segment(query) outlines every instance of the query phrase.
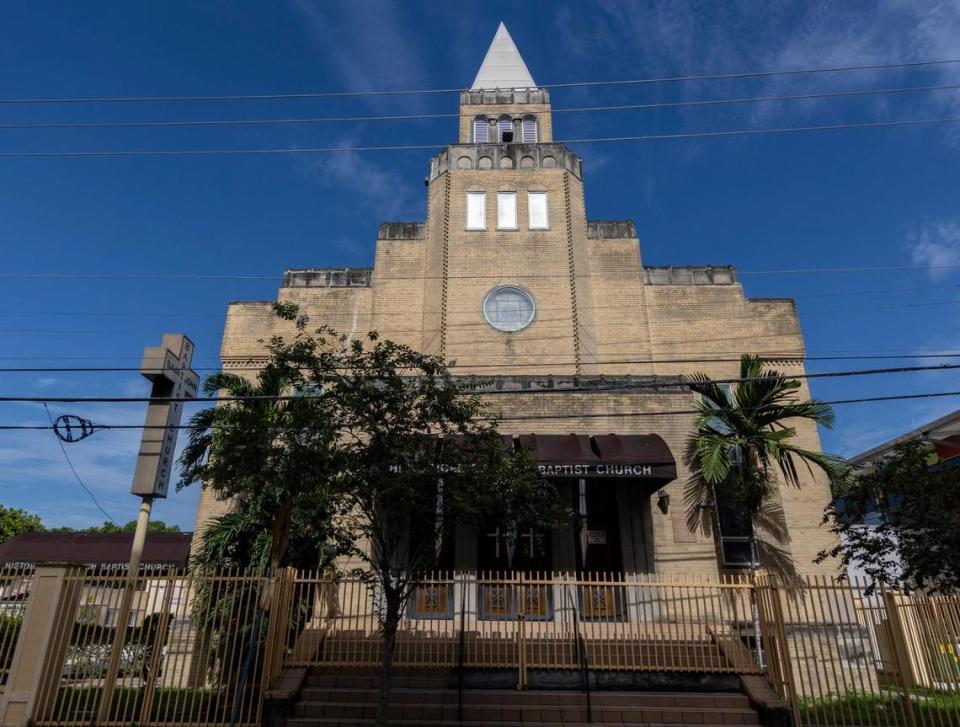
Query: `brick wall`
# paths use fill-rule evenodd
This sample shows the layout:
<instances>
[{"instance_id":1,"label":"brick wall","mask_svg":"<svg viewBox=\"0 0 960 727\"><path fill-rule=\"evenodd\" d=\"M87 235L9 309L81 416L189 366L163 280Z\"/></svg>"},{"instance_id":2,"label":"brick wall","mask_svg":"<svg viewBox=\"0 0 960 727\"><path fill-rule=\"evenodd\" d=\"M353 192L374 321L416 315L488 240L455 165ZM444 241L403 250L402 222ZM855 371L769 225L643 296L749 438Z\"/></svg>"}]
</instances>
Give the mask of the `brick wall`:
<instances>
[{"instance_id":1,"label":"brick wall","mask_svg":"<svg viewBox=\"0 0 960 727\"><path fill-rule=\"evenodd\" d=\"M526 374L589 375L654 374L666 376L703 372L713 377L736 377L740 353L763 353L788 373L803 373L804 345L795 308L790 300L748 300L730 275L719 284L646 285L639 242L629 221L591 224L589 236L582 182L576 168L456 169L438 172L427 188L428 215L425 231L377 241L373 278L368 288L281 287L277 299L298 302L312 320L358 336L373 328L388 338L456 361L455 373L489 376ZM712 534L691 534L676 509L683 509L683 487L688 475L680 460L693 418L659 413L694 408L689 392L631 392L529 394L489 397L507 432L661 434L678 460L678 480L668 485L673 513L665 514L649 506L654 493L638 488L622 496L644 538L653 544L649 562L658 572L715 574L719 568ZM831 541L819 523L830 494L824 478L801 471L802 489L781 488L781 499L792 540L788 547L802 572L815 572L811 559ZM268 303L234 303L229 308L221 355L226 365L263 354L258 340L291 328L275 319ZM501 284L519 285L529 291L538 306L535 321L521 332L503 333L486 324L481 308L486 293ZM548 105L482 104L462 107L461 142L469 140L469 124L475 114L521 113ZM518 230L497 230L497 191L517 192ZM528 191L548 193L549 230L528 230ZM486 231L466 230L466 192L486 192ZM820 450L816 427L798 423L797 445ZM223 508L203 494L197 523ZM552 132L548 113L541 118L541 140L549 142ZM524 419L519 417L552 415L565 418Z\"/></svg>"}]
</instances>

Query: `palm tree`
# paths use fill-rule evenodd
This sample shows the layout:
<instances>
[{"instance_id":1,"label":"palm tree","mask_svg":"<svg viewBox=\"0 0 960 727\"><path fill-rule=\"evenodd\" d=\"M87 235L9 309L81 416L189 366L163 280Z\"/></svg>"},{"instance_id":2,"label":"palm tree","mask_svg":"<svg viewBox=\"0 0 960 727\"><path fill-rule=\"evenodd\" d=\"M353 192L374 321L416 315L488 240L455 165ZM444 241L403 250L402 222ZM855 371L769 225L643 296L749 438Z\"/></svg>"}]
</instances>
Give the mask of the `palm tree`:
<instances>
[{"instance_id":1,"label":"palm tree","mask_svg":"<svg viewBox=\"0 0 960 727\"><path fill-rule=\"evenodd\" d=\"M204 390L209 396L219 392L226 402L200 411L191 418L189 441L180 458L181 476L177 489L196 482L213 490L220 499L230 499L234 510L242 510L245 524L257 523L268 531L268 556L257 559L253 547L245 566L264 565L273 574L285 560L291 537L291 520L298 514L311 517L320 525L329 519L331 508L331 480L335 473L334 461L337 455L336 428L326 394L309 390L298 370L282 361L277 362L278 350L274 350L274 359L259 371L255 382L228 372L217 373L206 380ZM222 527L237 525L230 518Z\"/></svg>"},{"instance_id":2,"label":"palm tree","mask_svg":"<svg viewBox=\"0 0 960 727\"><path fill-rule=\"evenodd\" d=\"M718 520L722 511L738 513L748 526L752 566L758 567L760 562L785 574L796 571L786 551L766 542L762 559L755 531L764 531L777 543L785 546L788 536L778 496L778 474L788 485L800 488L799 464L812 474L815 468L825 473L835 491L842 490L850 479L850 468L844 460L836 456L802 448L793 443L797 431L790 421L806 419L829 428L835 420L831 407L824 402L812 399L801 401L796 398L801 382L775 370L767 369L760 357L744 354L741 359L740 380L734 389L715 382L702 373L691 376L690 389L700 396L694 429L687 441L685 461L691 473L684 495L689 527L706 526L712 509Z\"/></svg>"}]
</instances>

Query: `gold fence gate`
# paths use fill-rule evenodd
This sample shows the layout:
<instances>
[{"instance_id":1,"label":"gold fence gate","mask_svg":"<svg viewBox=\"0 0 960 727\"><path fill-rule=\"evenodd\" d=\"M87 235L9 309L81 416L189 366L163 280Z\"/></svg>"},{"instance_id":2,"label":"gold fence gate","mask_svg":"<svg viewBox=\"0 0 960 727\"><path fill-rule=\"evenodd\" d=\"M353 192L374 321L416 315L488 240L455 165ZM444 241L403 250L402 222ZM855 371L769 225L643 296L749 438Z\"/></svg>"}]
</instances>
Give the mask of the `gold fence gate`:
<instances>
[{"instance_id":1,"label":"gold fence gate","mask_svg":"<svg viewBox=\"0 0 960 727\"><path fill-rule=\"evenodd\" d=\"M761 673L751 583L739 577L719 580L614 574L456 572L431 574L410 597L397 638L393 665L406 668L468 668L516 670L518 686L525 686L529 670L564 669L674 671ZM378 621L382 607L375 584L361 577L300 572L287 585L293 617L282 636L284 655L270 658L277 667L378 667L383 653Z\"/></svg>"},{"instance_id":2,"label":"gold fence gate","mask_svg":"<svg viewBox=\"0 0 960 727\"><path fill-rule=\"evenodd\" d=\"M542 670L695 672L763 675L793 713L797 725L902 725L906 727L960 726L960 596L930 596L811 577L784 584L769 578L689 578L611 573L431 573L409 600L398 632L394 665L406 669L497 669L514 671L518 687L528 686ZM322 571L284 570L268 579L256 572L225 570L214 573L146 571L131 580L122 568L68 568L34 715L37 725L248 725L259 724L265 692L289 666L369 670L380 666L382 600L370 579ZM11 669L34 575L29 569L0 569L0 690Z\"/></svg>"},{"instance_id":3,"label":"gold fence gate","mask_svg":"<svg viewBox=\"0 0 960 727\"><path fill-rule=\"evenodd\" d=\"M33 577L33 568L29 566L0 566L0 694L5 690L25 611L26 603Z\"/></svg>"},{"instance_id":4,"label":"gold fence gate","mask_svg":"<svg viewBox=\"0 0 960 727\"><path fill-rule=\"evenodd\" d=\"M231 723L252 727L259 724L263 690L265 647L271 618L258 607L267 582L260 573L231 569L209 574L148 570L131 579L122 568L104 567L87 570L77 568L65 578L63 608L57 615L53 631L55 643L37 697L34 722L38 725L225 725Z\"/></svg>"},{"instance_id":5,"label":"gold fence gate","mask_svg":"<svg viewBox=\"0 0 960 727\"><path fill-rule=\"evenodd\" d=\"M904 725L909 727L960 726L960 596L932 596L921 593L907 594L857 581L839 583L832 579L814 576L786 585L765 578L758 581L757 596L763 623L763 637L770 683L791 706L797 725Z\"/></svg>"}]
</instances>

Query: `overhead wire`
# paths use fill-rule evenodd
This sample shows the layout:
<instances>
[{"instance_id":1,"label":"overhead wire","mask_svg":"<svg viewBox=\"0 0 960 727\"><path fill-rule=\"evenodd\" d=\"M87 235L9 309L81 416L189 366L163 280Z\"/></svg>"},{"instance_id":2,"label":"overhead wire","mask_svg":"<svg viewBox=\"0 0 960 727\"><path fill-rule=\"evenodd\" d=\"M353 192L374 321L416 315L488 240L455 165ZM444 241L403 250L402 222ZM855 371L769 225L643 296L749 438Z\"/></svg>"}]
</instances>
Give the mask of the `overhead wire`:
<instances>
[{"instance_id":1,"label":"overhead wire","mask_svg":"<svg viewBox=\"0 0 960 727\"><path fill-rule=\"evenodd\" d=\"M0 151L0 158L69 158L216 156L232 156L372 152L426 150L440 150L448 144L395 144L397 145L250 148L202 149L158 149L67 151ZM758 128L681 132L666 134L626 135L603 137L592 137L557 140L553 143L564 144L614 143L638 141L672 140L694 138L712 138L856 129L887 128L959 123L960 116L908 120Z\"/></svg>"},{"instance_id":2,"label":"overhead wire","mask_svg":"<svg viewBox=\"0 0 960 727\"><path fill-rule=\"evenodd\" d=\"M31 129L138 128L242 126L372 122L377 121L416 121L459 118L460 113L422 113L417 114L364 115L342 116L227 119L199 119L148 121L36 122L0 122L1 130ZM946 91L960 89L960 84L941 84L937 85L871 89L859 89L786 95L776 95L693 100L636 104L625 104L577 107L561 107L543 111L531 110L523 112L527 116L537 116L568 113L653 110L661 109L823 99L879 95Z\"/></svg>"},{"instance_id":3,"label":"overhead wire","mask_svg":"<svg viewBox=\"0 0 960 727\"><path fill-rule=\"evenodd\" d=\"M142 397L120 396L107 397L75 396L0 396L0 403L96 403L217 403L253 401L296 401L323 397L319 394L302 393L289 395L238 395L189 397L181 396L157 397L146 396ZM671 381L643 381L591 386L536 388L516 390L496 389L488 391L479 391L468 388L464 393L474 393L485 396L492 395L514 395L576 393L593 393L609 391L660 390L667 388L691 388L696 383L686 380ZM952 370L960 369L960 364L941 364L937 365L893 367L798 374L783 374L782 378L788 380L807 380L812 379L880 375ZM769 376L713 378L713 383L724 384L739 384L769 380Z\"/></svg>"},{"instance_id":4,"label":"overhead wire","mask_svg":"<svg viewBox=\"0 0 960 727\"><path fill-rule=\"evenodd\" d=\"M65 459L76 480L80 486L87 494L102 514L112 523L117 524L114 519L101 505L92 491L83 481L80 477L67 452L62 441L58 436L54 435L59 445ZM55 427L54 420L45 401L43 405L51 425L46 429L53 430ZM3 429L9 429L9 426L4 426Z\"/></svg>"},{"instance_id":5,"label":"overhead wire","mask_svg":"<svg viewBox=\"0 0 960 727\"><path fill-rule=\"evenodd\" d=\"M0 271L0 278L49 279L90 279L159 280L265 280L276 281L282 279L282 275L211 274L199 273L144 273L70 272ZM783 268L760 270L736 270L736 275L763 275L786 274L885 272L940 270L945 269L960 269L960 264L926 265L845 266L806 268ZM441 275L377 276L376 281L454 279L491 279L490 273L471 275ZM569 274L549 274L528 273L517 275L522 279L557 278L569 279ZM589 273L582 273L575 277L589 277ZM902 290L929 289L925 288L903 288ZM367 286L341 286L346 288ZM874 292L890 292L885 289Z\"/></svg>"},{"instance_id":6,"label":"overhead wire","mask_svg":"<svg viewBox=\"0 0 960 727\"><path fill-rule=\"evenodd\" d=\"M895 354L885 353L863 353L852 355L802 355L771 352L760 355L764 360L775 360L786 358L799 361L902 360L960 358L960 350L953 352L933 352L920 350L916 352ZM695 357L646 359L629 358L599 359L587 362L592 365L623 364L648 365L670 363L726 363L739 362L742 352L720 350L714 358ZM4 367L0 372L32 372L36 373L64 371L107 372L140 371L140 367ZM60 355L34 356L0 356L0 360L36 361L65 360L77 361L102 360L141 360L143 356L66 356ZM573 366L576 362L569 360L532 363L469 364L462 367L471 369L484 368L509 369L552 366ZM233 363L225 369L221 366L211 367L191 367L196 371L247 370L260 370L264 365L251 363L257 357L243 357L247 365L237 365ZM720 357L726 354L732 357Z\"/></svg>"},{"instance_id":7,"label":"overhead wire","mask_svg":"<svg viewBox=\"0 0 960 727\"><path fill-rule=\"evenodd\" d=\"M483 418L483 420L504 421L508 422L528 420L562 420L569 419L578 420L596 418L619 418L688 416L701 413L696 409L682 410L651 411L635 412L595 412L567 414L510 415ZM941 391L910 394L902 394L829 400L822 403L834 406L905 400L913 400L960 396L960 391ZM94 427L99 430L148 429L183 430L196 428L188 424L171 425L123 424L95 424ZM0 425L0 431L25 430L51 430L53 426L39 425L13 424L15 425Z\"/></svg>"},{"instance_id":8,"label":"overhead wire","mask_svg":"<svg viewBox=\"0 0 960 727\"><path fill-rule=\"evenodd\" d=\"M162 102L281 100L320 98L448 94L472 90L458 87L449 88L346 91L316 91L293 93L191 95L164 95L69 97L0 98L0 104L76 104ZM884 70L931 67L960 63L960 59L949 58L914 61L784 69L768 69L716 74L683 75L610 80L596 80L538 84L535 89L569 88L630 85L753 78L781 76L834 73L869 70Z\"/></svg>"}]
</instances>

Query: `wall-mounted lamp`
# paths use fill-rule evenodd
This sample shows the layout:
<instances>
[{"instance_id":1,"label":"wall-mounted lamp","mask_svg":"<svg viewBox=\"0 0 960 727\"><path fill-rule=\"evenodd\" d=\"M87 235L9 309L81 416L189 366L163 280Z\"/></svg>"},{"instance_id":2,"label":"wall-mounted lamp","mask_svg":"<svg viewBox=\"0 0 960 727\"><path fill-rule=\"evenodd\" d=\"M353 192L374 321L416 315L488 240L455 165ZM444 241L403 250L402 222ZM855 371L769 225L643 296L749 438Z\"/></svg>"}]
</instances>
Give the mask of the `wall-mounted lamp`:
<instances>
[{"instance_id":1,"label":"wall-mounted lamp","mask_svg":"<svg viewBox=\"0 0 960 727\"><path fill-rule=\"evenodd\" d=\"M670 495L664 490L659 490L657 494L657 505L663 514L667 514L669 510L670 499Z\"/></svg>"}]
</instances>

